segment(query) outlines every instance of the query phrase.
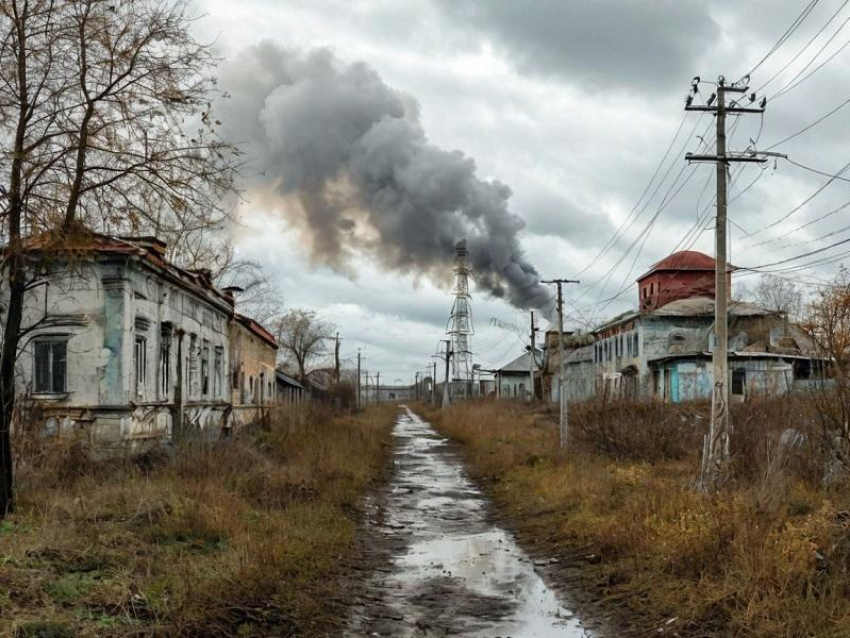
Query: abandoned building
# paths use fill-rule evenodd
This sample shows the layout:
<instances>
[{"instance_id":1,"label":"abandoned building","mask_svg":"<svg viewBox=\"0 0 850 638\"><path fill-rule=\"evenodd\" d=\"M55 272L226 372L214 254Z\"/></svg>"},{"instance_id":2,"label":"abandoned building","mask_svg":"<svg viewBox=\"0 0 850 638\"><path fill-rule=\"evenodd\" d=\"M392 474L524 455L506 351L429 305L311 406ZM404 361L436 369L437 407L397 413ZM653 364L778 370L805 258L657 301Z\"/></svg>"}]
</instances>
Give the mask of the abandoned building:
<instances>
[{"instance_id":1,"label":"abandoned building","mask_svg":"<svg viewBox=\"0 0 850 638\"><path fill-rule=\"evenodd\" d=\"M208 272L183 270L166 260L166 243L152 237L117 238L90 233L75 239L72 250L57 252L46 236L33 238L26 256L33 281L25 301L22 352L17 364L18 390L24 398L24 406L48 432L76 431L97 447L140 447L157 440L169 439L174 432L193 430L214 438L233 425L234 397L227 371L241 370L255 379L241 399L262 403L273 396L275 386L273 370L276 348L273 338L257 323L235 314L233 296L215 287ZM231 347L234 334L243 346ZM255 340L256 346L245 346L246 340Z\"/></svg>"},{"instance_id":2,"label":"abandoned building","mask_svg":"<svg viewBox=\"0 0 850 638\"><path fill-rule=\"evenodd\" d=\"M230 375L234 424L241 425L256 421L261 415L264 408L276 401L277 390L276 365L278 346L276 340L264 327L254 320L235 312L229 325L229 335L231 370Z\"/></svg>"},{"instance_id":3,"label":"abandoned building","mask_svg":"<svg viewBox=\"0 0 850 638\"><path fill-rule=\"evenodd\" d=\"M684 251L666 257L638 279L638 310L623 313L585 335L565 335L564 346L565 389L567 400L583 400L596 396L627 398L652 398L672 402L711 398L711 359L714 348L714 259L696 251ZM816 356L810 340L784 316L751 303L729 301L729 329L730 389L734 399L741 400L758 393L780 394L812 383L822 371L822 360ZM547 336L545 371L549 377L549 399L558 401L557 337Z\"/></svg>"},{"instance_id":4,"label":"abandoned building","mask_svg":"<svg viewBox=\"0 0 850 638\"><path fill-rule=\"evenodd\" d=\"M530 350L495 371L495 377L496 397L502 399L513 399L530 400L534 396L540 396L542 369L544 354L542 350L535 350L535 355L533 361ZM531 384L532 371L533 364L534 389Z\"/></svg>"}]
</instances>

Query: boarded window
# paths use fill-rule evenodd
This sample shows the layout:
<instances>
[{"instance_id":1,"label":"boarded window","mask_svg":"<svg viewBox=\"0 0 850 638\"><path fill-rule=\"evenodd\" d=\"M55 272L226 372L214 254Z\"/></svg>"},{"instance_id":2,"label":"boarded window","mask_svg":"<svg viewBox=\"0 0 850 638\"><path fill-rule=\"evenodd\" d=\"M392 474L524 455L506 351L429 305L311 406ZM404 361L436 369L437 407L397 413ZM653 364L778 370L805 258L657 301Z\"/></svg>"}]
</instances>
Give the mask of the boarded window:
<instances>
[{"instance_id":1,"label":"boarded window","mask_svg":"<svg viewBox=\"0 0 850 638\"><path fill-rule=\"evenodd\" d=\"M42 393L58 393L66 391L67 364L67 338L42 338L34 341L35 379L35 391Z\"/></svg>"}]
</instances>

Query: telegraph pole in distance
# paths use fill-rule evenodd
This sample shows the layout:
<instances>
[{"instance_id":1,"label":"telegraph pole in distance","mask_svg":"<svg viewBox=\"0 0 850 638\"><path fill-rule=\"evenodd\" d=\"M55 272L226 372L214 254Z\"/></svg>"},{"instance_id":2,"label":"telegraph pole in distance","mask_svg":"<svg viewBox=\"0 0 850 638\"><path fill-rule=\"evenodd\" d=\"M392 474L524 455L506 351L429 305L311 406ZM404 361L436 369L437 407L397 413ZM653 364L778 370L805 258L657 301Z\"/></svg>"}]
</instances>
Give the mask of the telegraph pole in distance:
<instances>
[{"instance_id":1,"label":"telegraph pole in distance","mask_svg":"<svg viewBox=\"0 0 850 638\"><path fill-rule=\"evenodd\" d=\"M335 336L335 348L334 352L335 372L335 381L338 385L340 382L340 339L338 331Z\"/></svg>"},{"instance_id":2,"label":"telegraph pole in distance","mask_svg":"<svg viewBox=\"0 0 850 638\"><path fill-rule=\"evenodd\" d=\"M436 397L437 375L437 365L436 361L432 362L433 366L432 382L431 387L431 403L436 406Z\"/></svg>"},{"instance_id":3,"label":"telegraph pole in distance","mask_svg":"<svg viewBox=\"0 0 850 638\"><path fill-rule=\"evenodd\" d=\"M449 383L449 374L450 360L452 355L451 344L451 340L442 340L442 343L446 343L445 358L445 379L442 397L442 408L444 409L450 406Z\"/></svg>"},{"instance_id":4,"label":"telegraph pole in distance","mask_svg":"<svg viewBox=\"0 0 850 638\"><path fill-rule=\"evenodd\" d=\"M361 352L358 347L357 358L357 399L356 403L358 412L361 408Z\"/></svg>"},{"instance_id":5,"label":"telegraph pole in distance","mask_svg":"<svg viewBox=\"0 0 850 638\"><path fill-rule=\"evenodd\" d=\"M380 372L376 372L375 395L375 402L376 404L380 403Z\"/></svg>"},{"instance_id":6,"label":"telegraph pole in distance","mask_svg":"<svg viewBox=\"0 0 850 638\"><path fill-rule=\"evenodd\" d=\"M563 450L567 446L568 430L568 423L567 400L565 396L564 370L563 347L563 328L564 324L563 319L563 301L562 285L572 283L578 284L581 281L566 279L553 279L540 282L548 284L555 284L557 289L558 333L558 364L559 413L560 439L560 446Z\"/></svg>"},{"instance_id":7,"label":"telegraph pole in distance","mask_svg":"<svg viewBox=\"0 0 850 638\"><path fill-rule=\"evenodd\" d=\"M716 155L706 155L686 154L686 161L704 161L716 163L716 200L715 249L716 255L715 278L715 323L716 343L712 354L713 384L711 420L708 436L704 439L701 473L698 484L699 489L706 491L718 486L725 476L730 458L729 380L728 361L728 289L727 278L729 274L727 259L727 177L729 165L734 162L750 162L763 163L767 161L755 151L738 154L728 154L726 148L726 114L764 113L767 98L762 99L757 107L741 107L735 99L730 105L725 102L727 94L747 94L749 77L745 77L741 82L727 86L724 76L719 76L716 89L705 105L693 105L693 96L698 93L699 77L694 78L692 85L693 95L687 95L685 111L713 112L716 117ZM750 105L757 100L754 92L749 98Z\"/></svg>"},{"instance_id":8,"label":"telegraph pole in distance","mask_svg":"<svg viewBox=\"0 0 850 638\"><path fill-rule=\"evenodd\" d=\"M415 400L419 400L420 387L419 386L419 376L420 372L416 370L415 377L414 392L414 396Z\"/></svg>"},{"instance_id":9,"label":"telegraph pole in distance","mask_svg":"<svg viewBox=\"0 0 850 638\"><path fill-rule=\"evenodd\" d=\"M533 402L535 398L535 373L536 363L535 359L536 333L540 330L535 327L534 312L532 309L530 312L531 319L530 340L530 390L529 401Z\"/></svg>"}]
</instances>

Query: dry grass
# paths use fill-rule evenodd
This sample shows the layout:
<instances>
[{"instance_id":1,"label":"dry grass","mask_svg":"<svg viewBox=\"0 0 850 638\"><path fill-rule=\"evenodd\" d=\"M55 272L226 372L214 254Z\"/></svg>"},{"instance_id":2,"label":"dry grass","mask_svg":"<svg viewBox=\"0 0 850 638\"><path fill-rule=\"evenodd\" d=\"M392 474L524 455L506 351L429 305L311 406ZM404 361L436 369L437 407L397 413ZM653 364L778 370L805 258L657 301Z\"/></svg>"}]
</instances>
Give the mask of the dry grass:
<instances>
[{"instance_id":1,"label":"dry grass","mask_svg":"<svg viewBox=\"0 0 850 638\"><path fill-rule=\"evenodd\" d=\"M37 636L183 635L192 636L277 635L325 635L333 625L331 610L343 593L338 590L341 565L351 554L358 505L363 494L386 467L395 409L389 406L354 417L336 417L312 408L299 418L280 416L269 429L213 444L185 445L172 455L100 464L90 462L68 440L25 461L19 474L17 514L0 524L0 635Z\"/></svg>"},{"instance_id":2,"label":"dry grass","mask_svg":"<svg viewBox=\"0 0 850 638\"><path fill-rule=\"evenodd\" d=\"M505 402L457 405L447 412L429 411L437 428L465 446L473 473L488 485L497 505L532 551L561 557L564 579L610 610L616 610L635 635L661 635L774 637L779 636L850 637L850 513L850 494L845 485L822 489L815 470L822 461L816 449L785 454L777 443L780 432L790 424L804 422L799 405L789 401L741 406L735 412L737 454L734 480L725 494L704 496L691 489L698 465L696 452L703 406L684 406L671 415L669 406L615 406L601 418L599 405L573 410L573 451L567 456L558 452L558 427L546 409ZM658 422L665 419L678 434L673 438L658 432ZM612 432L621 432L628 444L606 445Z\"/></svg>"}]
</instances>

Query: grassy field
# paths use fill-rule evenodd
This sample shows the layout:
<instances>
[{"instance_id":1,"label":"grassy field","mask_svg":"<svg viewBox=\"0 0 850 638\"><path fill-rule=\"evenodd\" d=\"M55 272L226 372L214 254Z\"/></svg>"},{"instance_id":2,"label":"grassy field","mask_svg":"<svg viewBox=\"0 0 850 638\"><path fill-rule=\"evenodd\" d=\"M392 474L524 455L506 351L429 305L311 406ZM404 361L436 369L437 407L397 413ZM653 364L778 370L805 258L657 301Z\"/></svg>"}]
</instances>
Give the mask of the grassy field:
<instances>
[{"instance_id":1,"label":"grassy field","mask_svg":"<svg viewBox=\"0 0 850 638\"><path fill-rule=\"evenodd\" d=\"M506 402L484 402L455 405L448 412L424 409L439 430L464 446L473 475L490 490L499 511L533 554L560 557L559 578L602 612L615 614L621 625L635 635L779 637L850 637L850 491L844 482L821 488L816 451L783 451L778 435L796 416L794 403L756 404L736 410L733 449L737 451L732 482L722 493L708 496L692 489L698 466L697 450L705 419L704 406L671 407L630 405L588 406L572 410L571 453L559 452L557 425L547 409Z\"/></svg>"},{"instance_id":2,"label":"grassy field","mask_svg":"<svg viewBox=\"0 0 850 638\"><path fill-rule=\"evenodd\" d=\"M249 636L256 635L305 636L333 635L344 593L340 589L346 561L350 559L361 497L386 468L396 408L388 406L353 417L338 417L310 408L299 418L279 416L269 428L213 444L182 446L174 455L107 463L92 463L70 442L44 447L35 455L20 460L17 512L0 525L0 635L59 637L71 636Z\"/></svg>"}]
</instances>

